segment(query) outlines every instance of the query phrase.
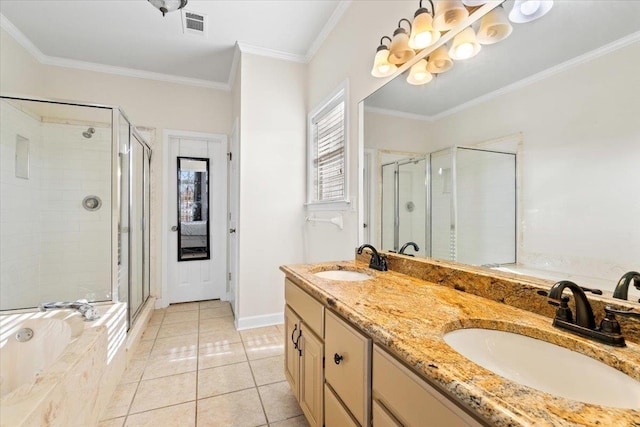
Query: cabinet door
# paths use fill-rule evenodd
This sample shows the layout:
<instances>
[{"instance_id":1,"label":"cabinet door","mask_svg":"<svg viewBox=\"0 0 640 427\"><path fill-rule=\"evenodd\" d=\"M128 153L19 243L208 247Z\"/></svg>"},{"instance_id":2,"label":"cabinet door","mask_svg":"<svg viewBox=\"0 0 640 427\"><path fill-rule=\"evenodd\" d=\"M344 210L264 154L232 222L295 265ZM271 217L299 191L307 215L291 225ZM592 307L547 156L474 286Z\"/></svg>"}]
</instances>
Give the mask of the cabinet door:
<instances>
[{"instance_id":1,"label":"cabinet door","mask_svg":"<svg viewBox=\"0 0 640 427\"><path fill-rule=\"evenodd\" d=\"M291 387L293 393L297 400L299 400L299 387L300 357L298 349L296 349L296 341L300 332L301 322L294 312L287 306L285 306L285 364L284 368L286 377Z\"/></svg>"},{"instance_id":2,"label":"cabinet door","mask_svg":"<svg viewBox=\"0 0 640 427\"><path fill-rule=\"evenodd\" d=\"M300 359L300 380L299 403L311 427L322 427L323 423L323 384L324 380L323 371L323 361L324 347L322 341L317 338L311 331L304 321L302 324L302 336L300 341L301 345L302 355Z\"/></svg>"}]
</instances>

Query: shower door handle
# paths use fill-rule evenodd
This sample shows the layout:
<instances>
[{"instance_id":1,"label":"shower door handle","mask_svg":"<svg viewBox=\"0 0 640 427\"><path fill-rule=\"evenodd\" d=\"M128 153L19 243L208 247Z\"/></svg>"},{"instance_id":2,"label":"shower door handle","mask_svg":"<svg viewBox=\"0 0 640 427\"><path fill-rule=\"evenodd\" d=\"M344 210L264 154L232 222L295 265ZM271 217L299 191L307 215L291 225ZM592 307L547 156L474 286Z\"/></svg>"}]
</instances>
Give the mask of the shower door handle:
<instances>
[{"instance_id":1,"label":"shower door handle","mask_svg":"<svg viewBox=\"0 0 640 427\"><path fill-rule=\"evenodd\" d=\"M178 227L174 225L174 226L171 227L171 231L174 232L176 232L178 229Z\"/></svg>"}]
</instances>

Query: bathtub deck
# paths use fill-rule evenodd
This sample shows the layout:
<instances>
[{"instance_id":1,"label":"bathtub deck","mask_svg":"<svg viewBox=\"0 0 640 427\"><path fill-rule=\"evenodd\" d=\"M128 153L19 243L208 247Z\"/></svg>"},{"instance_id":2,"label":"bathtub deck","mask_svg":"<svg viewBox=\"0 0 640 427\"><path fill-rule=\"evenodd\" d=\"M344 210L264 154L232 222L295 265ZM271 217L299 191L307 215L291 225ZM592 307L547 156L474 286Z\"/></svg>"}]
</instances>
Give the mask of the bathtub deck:
<instances>
[{"instance_id":1,"label":"bathtub deck","mask_svg":"<svg viewBox=\"0 0 640 427\"><path fill-rule=\"evenodd\" d=\"M223 425L244 426L308 426L301 410L291 392L283 371L284 333L281 325L254 329L239 332L235 330L230 305L219 301L173 305L165 310L156 310L105 412L101 418L100 427L151 425L157 426L219 426Z\"/></svg>"}]
</instances>

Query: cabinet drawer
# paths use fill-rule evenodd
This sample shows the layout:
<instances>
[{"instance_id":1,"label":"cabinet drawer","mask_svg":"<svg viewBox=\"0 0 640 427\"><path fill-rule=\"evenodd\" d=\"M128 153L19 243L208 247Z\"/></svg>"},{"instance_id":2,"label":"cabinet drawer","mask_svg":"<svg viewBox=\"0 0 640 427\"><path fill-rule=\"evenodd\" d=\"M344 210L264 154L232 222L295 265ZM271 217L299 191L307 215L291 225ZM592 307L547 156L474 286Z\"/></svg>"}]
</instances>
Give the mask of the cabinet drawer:
<instances>
[{"instance_id":1,"label":"cabinet drawer","mask_svg":"<svg viewBox=\"0 0 640 427\"><path fill-rule=\"evenodd\" d=\"M421 427L425 425L425 420L429 420L429 425L454 427L461 426L477 426L481 425L453 403L449 399L401 364L390 355L376 345L373 352L372 381L372 387L373 399L381 402L404 427Z\"/></svg>"},{"instance_id":2,"label":"cabinet drawer","mask_svg":"<svg viewBox=\"0 0 640 427\"><path fill-rule=\"evenodd\" d=\"M373 399L372 406L372 423L374 427L402 427L386 409L377 401Z\"/></svg>"},{"instance_id":3,"label":"cabinet drawer","mask_svg":"<svg viewBox=\"0 0 640 427\"><path fill-rule=\"evenodd\" d=\"M324 388L325 400L325 427L360 427L352 418L329 387L325 384Z\"/></svg>"},{"instance_id":4,"label":"cabinet drawer","mask_svg":"<svg viewBox=\"0 0 640 427\"><path fill-rule=\"evenodd\" d=\"M314 331L320 338L324 337L324 330L323 325L324 307L304 291L288 279L285 279L285 300L287 305L288 305L300 316L310 329Z\"/></svg>"},{"instance_id":5,"label":"cabinet drawer","mask_svg":"<svg viewBox=\"0 0 640 427\"><path fill-rule=\"evenodd\" d=\"M359 423L363 426L369 425L369 405L370 367L370 340L330 312L327 311L325 329L325 376L326 380Z\"/></svg>"}]
</instances>

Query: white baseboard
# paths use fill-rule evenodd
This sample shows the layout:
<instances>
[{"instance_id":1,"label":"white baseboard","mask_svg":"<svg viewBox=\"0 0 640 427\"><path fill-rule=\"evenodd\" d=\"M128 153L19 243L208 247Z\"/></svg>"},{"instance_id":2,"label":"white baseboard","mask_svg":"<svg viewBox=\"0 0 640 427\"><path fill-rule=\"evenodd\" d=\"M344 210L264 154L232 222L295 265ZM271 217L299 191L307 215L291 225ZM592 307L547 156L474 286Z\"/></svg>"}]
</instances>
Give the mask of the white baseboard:
<instances>
[{"instance_id":1,"label":"white baseboard","mask_svg":"<svg viewBox=\"0 0 640 427\"><path fill-rule=\"evenodd\" d=\"M283 324L284 322L284 312L265 315L253 316L240 318L236 318L236 326L235 324L237 330L242 330L274 325Z\"/></svg>"}]
</instances>

